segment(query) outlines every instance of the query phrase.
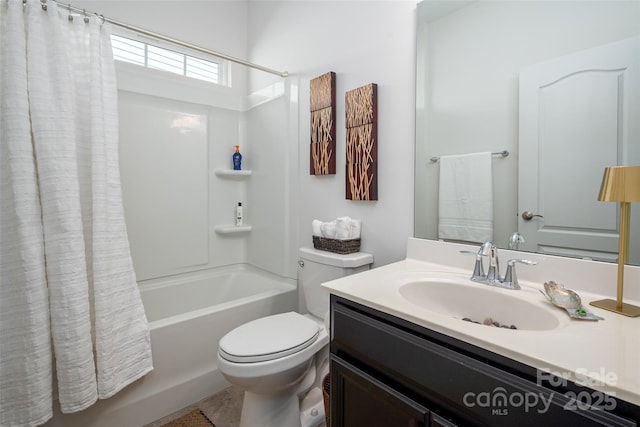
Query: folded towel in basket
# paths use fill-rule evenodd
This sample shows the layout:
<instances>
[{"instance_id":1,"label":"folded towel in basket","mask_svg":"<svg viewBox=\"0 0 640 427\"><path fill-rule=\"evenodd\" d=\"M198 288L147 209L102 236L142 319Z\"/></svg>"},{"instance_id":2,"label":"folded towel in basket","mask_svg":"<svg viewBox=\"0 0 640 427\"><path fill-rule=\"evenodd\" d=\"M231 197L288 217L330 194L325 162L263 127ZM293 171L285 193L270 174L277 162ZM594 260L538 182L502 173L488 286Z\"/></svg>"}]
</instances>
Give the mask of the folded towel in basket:
<instances>
[{"instance_id":1,"label":"folded towel in basket","mask_svg":"<svg viewBox=\"0 0 640 427\"><path fill-rule=\"evenodd\" d=\"M355 220L347 216L344 217L340 217L332 221L325 222L315 219L312 222L312 235L321 237L341 240L360 239L361 229L361 220Z\"/></svg>"}]
</instances>

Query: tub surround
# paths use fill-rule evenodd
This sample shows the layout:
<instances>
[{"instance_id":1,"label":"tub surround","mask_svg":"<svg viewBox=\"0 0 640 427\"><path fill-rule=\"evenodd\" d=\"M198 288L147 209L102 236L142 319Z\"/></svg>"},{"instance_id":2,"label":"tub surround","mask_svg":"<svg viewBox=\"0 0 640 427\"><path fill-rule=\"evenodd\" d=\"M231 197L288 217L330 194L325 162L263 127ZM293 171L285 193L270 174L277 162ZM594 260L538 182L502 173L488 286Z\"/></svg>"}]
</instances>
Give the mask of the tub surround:
<instances>
[{"instance_id":1,"label":"tub surround","mask_svg":"<svg viewBox=\"0 0 640 427\"><path fill-rule=\"evenodd\" d=\"M422 309L402 297L399 291L401 285L441 272L451 277L470 278L473 269L475 257L461 254L460 250L477 251L475 246L408 238L407 259L352 276L328 282L323 285L331 293L501 355L545 372L550 372L582 385L607 393L632 404L640 405L640 372L637 360L640 349L640 320L620 315L587 305L592 301L616 295L616 265L612 264L505 250L498 252L504 266L511 258L524 258L538 262L536 266L517 265L521 290L498 289L474 282L472 286L485 287L496 293L505 293L551 311L558 318L559 327L549 330L510 330L475 324ZM569 319L563 311L551 306L540 293L544 282L554 280L579 293L584 306L605 320L595 322ZM640 267L627 266L625 273L625 300L639 302ZM487 316L491 316L491 307L487 307Z\"/></svg>"}]
</instances>

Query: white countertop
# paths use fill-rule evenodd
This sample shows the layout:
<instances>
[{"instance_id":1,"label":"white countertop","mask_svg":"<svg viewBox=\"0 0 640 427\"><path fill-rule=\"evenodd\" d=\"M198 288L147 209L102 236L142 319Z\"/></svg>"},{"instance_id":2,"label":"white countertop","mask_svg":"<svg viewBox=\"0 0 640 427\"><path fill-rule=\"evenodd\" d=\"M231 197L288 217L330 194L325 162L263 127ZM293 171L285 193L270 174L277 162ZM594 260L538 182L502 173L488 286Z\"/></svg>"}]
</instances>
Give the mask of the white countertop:
<instances>
[{"instance_id":1,"label":"white countertop","mask_svg":"<svg viewBox=\"0 0 640 427\"><path fill-rule=\"evenodd\" d=\"M542 372L549 372L601 392L640 406L640 318L630 318L588 305L590 301L612 297L609 287L615 292L615 264L597 263L516 252L518 256L539 261L536 267L518 266L521 290L501 289L469 281L475 259L458 254L461 249L475 249L469 246L410 238L405 260L322 284L329 292L499 354L533 367ZM421 277L435 277L440 271L444 277L456 277L458 281L468 280L469 286L485 287L490 291L524 299L530 303L547 309L559 320L559 327L549 330L512 330L476 324L424 309L403 297L399 290L403 284L419 281ZM600 321L571 320L564 310L551 306L539 292L547 280L556 280L579 293L585 308L605 319ZM626 270L628 287L640 287L640 268L634 267ZM499 255L504 266L512 251L502 251ZM636 300L628 300L625 288L625 301L640 305ZM597 286L606 288L606 292L596 293ZM602 278L612 275L613 279L602 282ZM630 292L635 297L637 289ZM492 308L487 307L488 316Z\"/></svg>"}]
</instances>

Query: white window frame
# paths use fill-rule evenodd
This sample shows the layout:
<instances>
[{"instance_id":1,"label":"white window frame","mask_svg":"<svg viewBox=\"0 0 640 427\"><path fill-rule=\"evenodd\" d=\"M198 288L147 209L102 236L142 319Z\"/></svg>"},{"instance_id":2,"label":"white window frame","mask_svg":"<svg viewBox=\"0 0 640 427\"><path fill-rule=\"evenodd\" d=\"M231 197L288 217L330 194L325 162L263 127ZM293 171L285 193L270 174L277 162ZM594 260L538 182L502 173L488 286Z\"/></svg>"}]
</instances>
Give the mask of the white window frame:
<instances>
[{"instance_id":1,"label":"white window frame","mask_svg":"<svg viewBox=\"0 0 640 427\"><path fill-rule=\"evenodd\" d=\"M116 58L116 52L114 49L114 59L117 61L130 64L136 66L164 72L201 82L230 87L229 68L229 61L223 59L212 55L205 55L187 48L156 39L144 36L133 32L125 31L117 31L113 30L112 36L128 39L136 43L140 43L144 49L144 57L139 61L130 61ZM149 47L153 47L169 51L182 56L182 68L181 72L173 71L159 67L149 66ZM189 59L217 64L218 74L218 82L207 79L197 77L189 74L188 58Z\"/></svg>"}]
</instances>

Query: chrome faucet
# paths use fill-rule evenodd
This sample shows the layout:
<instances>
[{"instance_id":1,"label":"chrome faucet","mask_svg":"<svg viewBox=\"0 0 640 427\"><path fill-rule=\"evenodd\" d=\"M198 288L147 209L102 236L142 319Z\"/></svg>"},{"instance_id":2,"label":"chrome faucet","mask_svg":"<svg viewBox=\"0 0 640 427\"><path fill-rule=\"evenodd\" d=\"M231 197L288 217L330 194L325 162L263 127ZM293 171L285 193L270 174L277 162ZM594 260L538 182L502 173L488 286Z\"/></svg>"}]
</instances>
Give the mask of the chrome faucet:
<instances>
[{"instance_id":1,"label":"chrome faucet","mask_svg":"<svg viewBox=\"0 0 640 427\"><path fill-rule=\"evenodd\" d=\"M480 249L483 255L489 257L489 267L486 276L486 280L482 280L481 282L489 281L490 282L500 281L499 262L498 257L497 248L493 242L489 241L483 244Z\"/></svg>"},{"instance_id":2,"label":"chrome faucet","mask_svg":"<svg viewBox=\"0 0 640 427\"><path fill-rule=\"evenodd\" d=\"M521 243L525 243L525 240L523 235L517 231L513 233L512 233L510 237L508 247L512 250L518 250L519 244Z\"/></svg>"},{"instance_id":3,"label":"chrome faucet","mask_svg":"<svg viewBox=\"0 0 640 427\"><path fill-rule=\"evenodd\" d=\"M533 261L522 259L510 259L507 263L507 270L503 279L500 277L498 251L496 245L491 241L486 241L475 254L476 258L474 269L471 279L473 281L486 284L497 287L516 290L520 289L516 273L515 264L520 263L528 265L533 265L538 264ZM483 257L489 257L489 267L485 275ZM474 254L473 252L467 251L460 252Z\"/></svg>"}]
</instances>

